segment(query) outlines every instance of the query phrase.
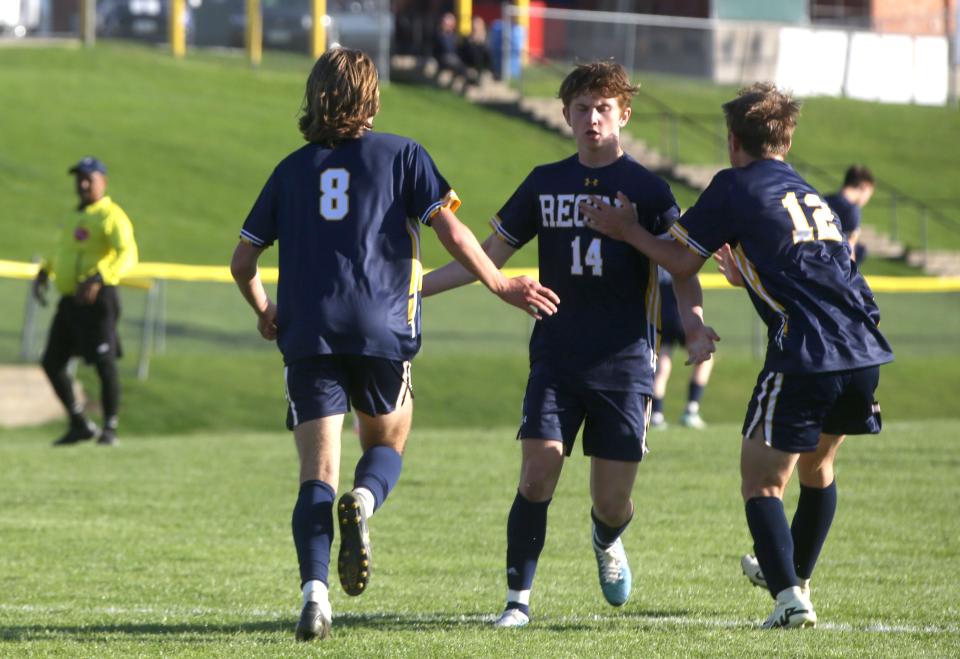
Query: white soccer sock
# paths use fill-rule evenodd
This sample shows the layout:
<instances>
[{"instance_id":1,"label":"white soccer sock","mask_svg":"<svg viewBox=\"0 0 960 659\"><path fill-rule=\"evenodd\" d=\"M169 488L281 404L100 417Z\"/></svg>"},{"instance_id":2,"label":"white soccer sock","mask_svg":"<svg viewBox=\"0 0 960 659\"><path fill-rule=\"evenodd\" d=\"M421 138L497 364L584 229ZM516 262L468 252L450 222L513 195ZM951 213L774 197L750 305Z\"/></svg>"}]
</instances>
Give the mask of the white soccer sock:
<instances>
[{"instance_id":1,"label":"white soccer sock","mask_svg":"<svg viewBox=\"0 0 960 659\"><path fill-rule=\"evenodd\" d=\"M697 414L700 406L699 402L695 401L689 401L686 406L686 412L690 414Z\"/></svg>"},{"instance_id":2,"label":"white soccer sock","mask_svg":"<svg viewBox=\"0 0 960 659\"><path fill-rule=\"evenodd\" d=\"M359 498L365 515L369 519L374 514L375 504L375 499L373 493L368 489L364 487L358 487L353 489L353 493Z\"/></svg>"},{"instance_id":3,"label":"white soccer sock","mask_svg":"<svg viewBox=\"0 0 960 659\"><path fill-rule=\"evenodd\" d=\"M328 591L327 586L318 580L310 580L305 583L302 590L303 600L304 606L309 602L315 602L319 603L328 601Z\"/></svg>"},{"instance_id":4,"label":"white soccer sock","mask_svg":"<svg viewBox=\"0 0 960 659\"><path fill-rule=\"evenodd\" d=\"M508 589L507 594L507 602L514 602L528 606L530 597L530 589L522 590L516 590Z\"/></svg>"}]
</instances>

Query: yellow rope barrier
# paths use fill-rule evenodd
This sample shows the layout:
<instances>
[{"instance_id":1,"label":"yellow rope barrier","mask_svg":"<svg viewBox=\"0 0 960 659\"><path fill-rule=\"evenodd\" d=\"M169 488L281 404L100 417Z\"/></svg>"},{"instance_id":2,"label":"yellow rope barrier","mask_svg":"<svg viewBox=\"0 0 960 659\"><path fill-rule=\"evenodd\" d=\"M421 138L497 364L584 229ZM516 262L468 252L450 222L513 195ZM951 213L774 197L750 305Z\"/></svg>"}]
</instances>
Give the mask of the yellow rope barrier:
<instances>
[{"instance_id":1,"label":"yellow rope barrier","mask_svg":"<svg viewBox=\"0 0 960 659\"><path fill-rule=\"evenodd\" d=\"M233 283L228 267L154 262L144 262L138 264L124 280L122 284L144 288L144 280L159 279L175 281ZM960 277L945 277L913 276L907 277L874 276L866 278L874 292L907 293L960 292ZM5 260L0 259L0 278L31 279L36 275L38 264ZM731 288L724 277L717 273L702 273L699 279L704 290L718 290ZM535 279L539 276L537 268L504 268L503 273L510 277L524 275ZM260 268L261 277L265 283L277 283L279 273L277 268Z\"/></svg>"}]
</instances>

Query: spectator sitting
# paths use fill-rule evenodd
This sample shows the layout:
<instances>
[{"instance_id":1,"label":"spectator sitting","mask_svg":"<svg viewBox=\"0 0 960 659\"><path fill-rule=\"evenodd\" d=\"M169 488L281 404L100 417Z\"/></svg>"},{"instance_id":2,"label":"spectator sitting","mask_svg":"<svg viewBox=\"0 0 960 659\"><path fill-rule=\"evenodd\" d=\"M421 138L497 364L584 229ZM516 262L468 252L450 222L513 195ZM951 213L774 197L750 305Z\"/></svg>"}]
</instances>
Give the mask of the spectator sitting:
<instances>
[{"instance_id":1,"label":"spectator sitting","mask_svg":"<svg viewBox=\"0 0 960 659\"><path fill-rule=\"evenodd\" d=\"M477 82L484 72L492 72L492 54L487 41L487 33L485 21L481 16L475 16L472 21L471 34L461 42L459 49L459 58L467 68L472 82Z\"/></svg>"},{"instance_id":2,"label":"spectator sitting","mask_svg":"<svg viewBox=\"0 0 960 659\"><path fill-rule=\"evenodd\" d=\"M450 71L457 76L466 76L466 68L458 53L458 38L456 30L456 17L452 12L447 12L442 15L437 33L434 42L434 56L437 60L439 71Z\"/></svg>"}]
</instances>

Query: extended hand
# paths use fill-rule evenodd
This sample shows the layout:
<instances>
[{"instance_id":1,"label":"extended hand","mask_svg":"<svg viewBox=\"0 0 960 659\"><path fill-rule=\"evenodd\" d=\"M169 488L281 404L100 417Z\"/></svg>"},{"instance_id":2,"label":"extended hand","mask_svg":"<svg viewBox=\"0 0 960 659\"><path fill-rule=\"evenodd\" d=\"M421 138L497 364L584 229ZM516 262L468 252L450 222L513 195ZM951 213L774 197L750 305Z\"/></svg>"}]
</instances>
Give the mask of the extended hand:
<instances>
[{"instance_id":1,"label":"extended hand","mask_svg":"<svg viewBox=\"0 0 960 659\"><path fill-rule=\"evenodd\" d=\"M521 309L538 320L542 320L542 314L549 316L556 313L560 298L550 289L543 286L537 281L525 276L519 276L507 280L505 288L497 293L499 297L506 302Z\"/></svg>"},{"instance_id":2,"label":"extended hand","mask_svg":"<svg viewBox=\"0 0 960 659\"><path fill-rule=\"evenodd\" d=\"M79 284L75 293L75 299L79 304L88 306L94 304L102 287L102 282L96 278L91 278Z\"/></svg>"},{"instance_id":3,"label":"extended hand","mask_svg":"<svg viewBox=\"0 0 960 659\"><path fill-rule=\"evenodd\" d=\"M709 360L716 349L715 343L721 340L712 327L701 324L698 328L691 332L687 332L687 341L686 346L688 353L688 358L685 364L690 365L698 364Z\"/></svg>"},{"instance_id":4,"label":"extended hand","mask_svg":"<svg viewBox=\"0 0 960 659\"><path fill-rule=\"evenodd\" d=\"M631 226L636 225L638 221L635 208L629 198L621 192L617 192L617 198L622 206L611 206L598 197L592 197L592 202L581 201L579 205L580 212L587 217L586 222L588 226L598 232L616 240L626 240L626 236Z\"/></svg>"},{"instance_id":5,"label":"extended hand","mask_svg":"<svg viewBox=\"0 0 960 659\"><path fill-rule=\"evenodd\" d=\"M257 328L261 335L265 340L272 341L276 340L277 336L277 326L276 321L277 309L275 304L271 300L263 312L258 314Z\"/></svg>"},{"instance_id":6,"label":"extended hand","mask_svg":"<svg viewBox=\"0 0 960 659\"><path fill-rule=\"evenodd\" d=\"M715 252L714 256L718 269L725 277L730 284L734 286L741 287L745 285L742 274L736 264L732 249L729 244L725 244Z\"/></svg>"}]
</instances>

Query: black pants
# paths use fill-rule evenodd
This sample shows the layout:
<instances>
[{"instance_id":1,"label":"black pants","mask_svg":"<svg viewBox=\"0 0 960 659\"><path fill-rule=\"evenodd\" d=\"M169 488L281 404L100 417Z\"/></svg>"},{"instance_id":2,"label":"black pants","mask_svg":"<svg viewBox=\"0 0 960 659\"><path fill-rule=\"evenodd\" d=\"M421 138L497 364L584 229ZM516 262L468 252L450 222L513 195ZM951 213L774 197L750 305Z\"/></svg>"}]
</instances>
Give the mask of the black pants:
<instances>
[{"instance_id":1,"label":"black pants","mask_svg":"<svg viewBox=\"0 0 960 659\"><path fill-rule=\"evenodd\" d=\"M73 383L67 371L67 365L71 356L80 356L89 364L95 367L101 382L101 401L105 421L117 417L119 402L119 385L116 362L122 353L117 327L120 314L120 301L115 287L103 286L92 305L79 304L73 296L62 296L53 320L42 360L42 365L58 397L72 416L81 413L73 392Z\"/></svg>"}]
</instances>

